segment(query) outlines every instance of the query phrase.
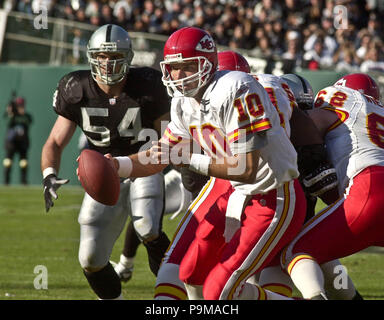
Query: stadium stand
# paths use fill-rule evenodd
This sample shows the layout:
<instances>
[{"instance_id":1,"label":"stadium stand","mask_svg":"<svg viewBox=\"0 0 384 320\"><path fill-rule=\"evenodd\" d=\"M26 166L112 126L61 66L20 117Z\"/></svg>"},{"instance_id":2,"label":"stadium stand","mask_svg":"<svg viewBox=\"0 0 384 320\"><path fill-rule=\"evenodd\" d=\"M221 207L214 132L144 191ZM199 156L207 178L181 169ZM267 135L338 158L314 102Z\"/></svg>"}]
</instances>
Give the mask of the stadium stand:
<instances>
[{"instance_id":1,"label":"stadium stand","mask_svg":"<svg viewBox=\"0 0 384 320\"><path fill-rule=\"evenodd\" d=\"M176 0L33 0L3 0L3 7L7 9L31 14L43 6L48 9L48 16L86 23L96 27L110 22L117 24L132 32L143 32L161 35L169 35L180 27L194 25L211 31L217 43L235 50L249 50L251 56L266 59L282 59L287 67L307 68L313 70L335 68L339 71L353 72L362 67L365 72L373 70L384 71L383 23L379 18L384 12L384 5L382 1L369 0L365 1L337 0L281 0L277 1L265 0L258 1L230 0L210 0L204 1ZM75 56L72 61L75 65L80 59Z\"/></svg>"}]
</instances>

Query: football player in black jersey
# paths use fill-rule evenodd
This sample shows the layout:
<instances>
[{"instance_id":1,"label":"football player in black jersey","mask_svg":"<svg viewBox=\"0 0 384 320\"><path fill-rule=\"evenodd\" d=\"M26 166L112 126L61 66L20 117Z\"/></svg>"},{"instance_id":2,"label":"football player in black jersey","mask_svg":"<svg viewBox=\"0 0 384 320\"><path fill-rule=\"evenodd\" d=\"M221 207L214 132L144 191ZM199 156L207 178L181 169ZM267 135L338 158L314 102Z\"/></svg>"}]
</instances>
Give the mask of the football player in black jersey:
<instances>
[{"instance_id":1,"label":"football player in black jersey","mask_svg":"<svg viewBox=\"0 0 384 320\"><path fill-rule=\"evenodd\" d=\"M139 141L139 134L142 129L154 129L148 134L161 131L161 122L169 120L170 101L162 81L160 71L147 67L134 68L130 66L133 56L130 37L126 31L118 26L109 24L101 27L94 32L88 43L87 52L91 70L83 70L69 73L61 79L54 94L54 109L58 117L42 150L41 166L43 178L46 212L53 206L53 199L57 199L57 189L69 180L58 178L61 153L72 137L78 125L88 139L89 148L104 154L109 153L115 156L121 156L134 154L149 141L147 132L147 141ZM119 200L115 206L105 206L85 194L79 215L80 233L79 262L91 287L100 299L117 299L122 297L120 280L109 260L115 242L124 228L128 215L130 215L136 232L148 251L149 264L152 272L156 275L162 258L170 242L166 235L162 230L162 220L164 204L164 179L161 173L149 177L122 181Z\"/></svg>"},{"instance_id":2,"label":"football player in black jersey","mask_svg":"<svg viewBox=\"0 0 384 320\"><path fill-rule=\"evenodd\" d=\"M5 143L5 157L3 161L4 171L4 184L7 185L11 182L11 173L12 165L15 154L19 154L20 182L23 184L27 184L28 157L27 156L30 143L29 136L29 129L33 121L31 114L25 111L25 99L21 97L14 97L9 103L4 114L4 118L6 118L7 124L7 129Z\"/></svg>"}]
</instances>

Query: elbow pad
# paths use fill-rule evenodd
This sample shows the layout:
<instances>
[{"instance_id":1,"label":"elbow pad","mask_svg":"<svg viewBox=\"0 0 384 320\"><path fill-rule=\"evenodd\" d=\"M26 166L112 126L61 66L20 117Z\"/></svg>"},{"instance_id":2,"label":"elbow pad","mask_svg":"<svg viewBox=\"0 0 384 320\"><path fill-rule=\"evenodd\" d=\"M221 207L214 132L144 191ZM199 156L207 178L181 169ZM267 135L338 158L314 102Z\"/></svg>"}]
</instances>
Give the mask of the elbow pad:
<instances>
[{"instance_id":1,"label":"elbow pad","mask_svg":"<svg viewBox=\"0 0 384 320\"><path fill-rule=\"evenodd\" d=\"M338 181L335 169L328 163L324 163L317 168L305 177L302 181L304 187L308 193L312 196L317 197L334 188L338 185Z\"/></svg>"},{"instance_id":2,"label":"elbow pad","mask_svg":"<svg viewBox=\"0 0 384 320\"><path fill-rule=\"evenodd\" d=\"M300 174L300 179L306 192L315 197L319 196L337 186L338 182L336 171L328 161L324 144L315 144L313 145L307 145L296 148L298 155L298 167Z\"/></svg>"}]
</instances>

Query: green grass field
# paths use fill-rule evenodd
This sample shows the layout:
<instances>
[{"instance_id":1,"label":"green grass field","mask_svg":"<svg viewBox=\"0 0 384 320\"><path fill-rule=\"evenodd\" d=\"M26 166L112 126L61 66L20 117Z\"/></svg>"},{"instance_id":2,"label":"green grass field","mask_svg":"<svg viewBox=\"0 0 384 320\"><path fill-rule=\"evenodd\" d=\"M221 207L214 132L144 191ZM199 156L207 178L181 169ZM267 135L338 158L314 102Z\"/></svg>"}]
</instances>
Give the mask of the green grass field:
<instances>
[{"instance_id":1,"label":"green grass field","mask_svg":"<svg viewBox=\"0 0 384 320\"><path fill-rule=\"evenodd\" d=\"M18 185L13 187L0 187L0 219L1 223L0 242L0 300L73 300L96 299L83 274L77 259L77 255L79 240L79 227L77 221L77 217L82 199L82 191L81 187L65 186L59 190L59 198L49 213L45 213L42 187L38 186L23 187ZM384 250L375 247L342 260L360 293L367 299L377 299L384 300ZM155 279L148 267L146 252L143 246L140 246L136 260L134 273L132 280L127 283L123 284L123 294L126 299L135 300L152 300ZM45 266L48 273L47 289L42 288L36 289L34 284L40 284L41 271L35 270L36 266ZM172 236L178 222L177 218L171 222L168 214L164 219L164 228L168 235ZM123 234L116 243L111 259L117 261L121 252L123 241Z\"/></svg>"}]
</instances>

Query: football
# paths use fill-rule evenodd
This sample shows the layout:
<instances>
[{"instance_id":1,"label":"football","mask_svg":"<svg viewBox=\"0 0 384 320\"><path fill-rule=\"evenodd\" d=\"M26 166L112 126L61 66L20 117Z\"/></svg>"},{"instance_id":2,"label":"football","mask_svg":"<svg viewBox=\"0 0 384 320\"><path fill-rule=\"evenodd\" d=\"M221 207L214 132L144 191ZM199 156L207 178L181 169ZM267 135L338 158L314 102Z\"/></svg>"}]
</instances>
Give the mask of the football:
<instances>
[{"instance_id":1,"label":"football","mask_svg":"<svg viewBox=\"0 0 384 320\"><path fill-rule=\"evenodd\" d=\"M84 149L81 153L78 160L78 174L81 185L90 196L95 200L105 205L111 206L116 204L118 200L120 191L120 179L115 168L113 166L111 162L100 153L96 151L88 149Z\"/></svg>"}]
</instances>

